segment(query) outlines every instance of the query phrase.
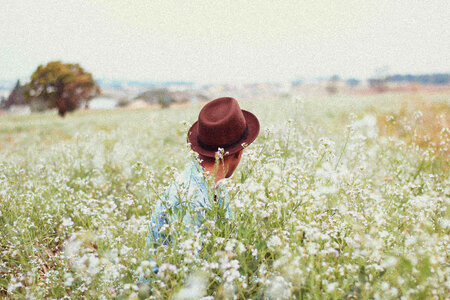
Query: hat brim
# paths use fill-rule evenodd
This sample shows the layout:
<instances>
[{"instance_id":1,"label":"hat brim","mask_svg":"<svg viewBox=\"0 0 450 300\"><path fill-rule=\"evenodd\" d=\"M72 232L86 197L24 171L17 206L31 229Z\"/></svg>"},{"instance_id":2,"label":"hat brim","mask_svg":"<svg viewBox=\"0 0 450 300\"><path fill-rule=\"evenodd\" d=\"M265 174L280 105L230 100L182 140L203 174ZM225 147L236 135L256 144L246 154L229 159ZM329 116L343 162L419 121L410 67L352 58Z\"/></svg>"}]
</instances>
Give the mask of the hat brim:
<instances>
[{"instance_id":1,"label":"hat brim","mask_svg":"<svg viewBox=\"0 0 450 300\"><path fill-rule=\"evenodd\" d=\"M248 133L247 137L238 142L235 146L228 148L224 148L224 157L238 152L244 148L243 144L244 145L250 145L256 138L259 134L260 127L259 122L256 116L248 111L242 110L245 119L248 127ZM198 121L196 121L191 127L188 132L188 141L192 149L199 154L208 157L214 158L217 151L213 151L207 150L203 148L199 145L197 140L198 134Z\"/></svg>"}]
</instances>

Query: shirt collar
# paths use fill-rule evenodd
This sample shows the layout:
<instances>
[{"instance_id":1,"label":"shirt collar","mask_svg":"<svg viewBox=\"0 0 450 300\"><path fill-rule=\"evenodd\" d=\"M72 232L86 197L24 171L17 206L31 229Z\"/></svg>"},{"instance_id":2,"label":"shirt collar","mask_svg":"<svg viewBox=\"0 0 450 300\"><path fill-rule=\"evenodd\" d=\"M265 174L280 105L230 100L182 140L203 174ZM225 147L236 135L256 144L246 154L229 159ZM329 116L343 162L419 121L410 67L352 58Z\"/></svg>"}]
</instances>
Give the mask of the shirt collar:
<instances>
[{"instance_id":1,"label":"shirt collar","mask_svg":"<svg viewBox=\"0 0 450 300\"><path fill-rule=\"evenodd\" d=\"M197 173L201 173L203 176L202 180L204 180L206 184L206 177L207 175L203 168L197 160L193 159L192 160L192 167L194 170L194 174ZM226 180L226 178L222 178L224 179L221 179L215 183L215 187L216 189L221 186L225 184Z\"/></svg>"}]
</instances>

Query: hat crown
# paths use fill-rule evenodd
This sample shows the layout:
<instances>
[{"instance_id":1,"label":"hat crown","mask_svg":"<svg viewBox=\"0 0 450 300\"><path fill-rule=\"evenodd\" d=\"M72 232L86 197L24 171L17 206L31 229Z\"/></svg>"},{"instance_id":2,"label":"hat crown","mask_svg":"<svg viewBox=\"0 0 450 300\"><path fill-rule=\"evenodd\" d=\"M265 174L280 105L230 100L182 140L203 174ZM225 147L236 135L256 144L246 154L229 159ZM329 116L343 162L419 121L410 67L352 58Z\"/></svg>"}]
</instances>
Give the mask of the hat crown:
<instances>
[{"instance_id":1,"label":"hat crown","mask_svg":"<svg viewBox=\"0 0 450 300\"><path fill-rule=\"evenodd\" d=\"M228 97L219 98L210 102L203 107L199 114L198 123L198 139L200 143L210 146L220 147L224 145L228 145L240 139L247 127L246 121L237 101L234 98Z\"/></svg>"}]
</instances>

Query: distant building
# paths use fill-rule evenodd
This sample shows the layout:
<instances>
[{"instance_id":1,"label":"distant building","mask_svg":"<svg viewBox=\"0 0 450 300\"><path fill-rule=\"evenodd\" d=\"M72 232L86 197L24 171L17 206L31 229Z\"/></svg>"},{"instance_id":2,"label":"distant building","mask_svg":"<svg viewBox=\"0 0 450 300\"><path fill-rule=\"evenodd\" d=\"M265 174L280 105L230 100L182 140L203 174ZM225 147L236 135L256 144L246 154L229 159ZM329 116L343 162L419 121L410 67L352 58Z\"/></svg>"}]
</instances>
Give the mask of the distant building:
<instances>
[{"instance_id":1,"label":"distant building","mask_svg":"<svg viewBox=\"0 0 450 300\"><path fill-rule=\"evenodd\" d=\"M387 82L386 78L369 78L368 81L370 87L378 92L385 92L387 89Z\"/></svg>"}]
</instances>

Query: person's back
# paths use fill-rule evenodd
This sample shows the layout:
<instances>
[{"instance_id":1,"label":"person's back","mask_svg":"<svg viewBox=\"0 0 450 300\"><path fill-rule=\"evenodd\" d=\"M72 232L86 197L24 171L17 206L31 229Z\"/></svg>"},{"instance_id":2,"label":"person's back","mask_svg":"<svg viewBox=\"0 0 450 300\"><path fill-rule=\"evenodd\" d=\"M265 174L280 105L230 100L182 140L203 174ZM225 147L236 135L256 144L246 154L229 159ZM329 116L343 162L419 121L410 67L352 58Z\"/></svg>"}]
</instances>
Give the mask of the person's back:
<instances>
[{"instance_id":1,"label":"person's back","mask_svg":"<svg viewBox=\"0 0 450 300\"><path fill-rule=\"evenodd\" d=\"M167 227L174 222L181 222L185 230L199 228L204 221L209 211L213 209L219 213L221 218L230 218L230 213L227 193L220 181L232 175L239 163L244 148L255 140L259 133L259 120L249 112L241 110L236 100L232 98L219 98L206 104L199 113L198 121L193 124L188 132L188 142L193 150L198 154L198 160L193 160L177 180L172 183L155 207L152 214L151 221L149 225L148 246L154 248L163 244L167 245L173 243L173 237L167 233Z\"/></svg>"},{"instance_id":2,"label":"person's back","mask_svg":"<svg viewBox=\"0 0 450 300\"><path fill-rule=\"evenodd\" d=\"M200 227L206 215L207 210L212 209L213 205L224 211L226 217L230 217L230 212L228 206L228 197L226 189L219 183L212 188L206 174L199 162L193 160L169 187L153 210L151 221L149 227L148 245L153 247L170 243L170 237L165 234L165 226L167 226L175 221L179 221L183 223L185 228Z\"/></svg>"}]
</instances>

